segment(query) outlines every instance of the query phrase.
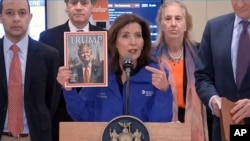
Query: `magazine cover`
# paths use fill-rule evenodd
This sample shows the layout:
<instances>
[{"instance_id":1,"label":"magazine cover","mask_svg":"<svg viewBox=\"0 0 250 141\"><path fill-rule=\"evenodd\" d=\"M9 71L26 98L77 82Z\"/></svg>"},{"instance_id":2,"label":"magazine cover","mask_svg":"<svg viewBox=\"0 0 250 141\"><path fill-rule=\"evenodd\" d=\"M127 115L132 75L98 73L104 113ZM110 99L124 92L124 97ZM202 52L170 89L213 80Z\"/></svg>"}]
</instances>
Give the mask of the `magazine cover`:
<instances>
[{"instance_id":1,"label":"magazine cover","mask_svg":"<svg viewBox=\"0 0 250 141\"><path fill-rule=\"evenodd\" d=\"M65 66L67 66L72 70L73 76L67 83L66 81L66 87L103 87L107 86L107 57L108 59L107 52L107 31L92 31L88 32L64 32L64 46L65 54L64 56Z\"/></svg>"}]
</instances>

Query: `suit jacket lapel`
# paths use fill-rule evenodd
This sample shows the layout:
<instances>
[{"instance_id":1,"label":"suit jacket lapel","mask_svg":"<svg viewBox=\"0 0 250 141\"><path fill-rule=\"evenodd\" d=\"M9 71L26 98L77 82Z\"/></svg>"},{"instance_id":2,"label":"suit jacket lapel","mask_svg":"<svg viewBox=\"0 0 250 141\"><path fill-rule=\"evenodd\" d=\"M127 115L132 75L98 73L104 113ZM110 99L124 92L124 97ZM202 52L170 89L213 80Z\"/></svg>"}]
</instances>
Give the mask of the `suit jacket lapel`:
<instances>
[{"instance_id":1,"label":"suit jacket lapel","mask_svg":"<svg viewBox=\"0 0 250 141\"><path fill-rule=\"evenodd\" d=\"M64 24L62 26L62 30L60 31L65 32L70 32L69 23L68 25L69 20Z\"/></svg>"},{"instance_id":2,"label":"suit jacket lapel","mask_svg":"<svg viewBox=\"0 0 250 141\"><path fill-rule=\"evenodd\" d=\"M221 47L221 53L224 52L223 55L224 57L222 59L225 57L225 61L224 66L225 64L225 70L227 70L229 74L228 77L228 79L234 80L234 76L232 64L231 53L231 47L233 31L234 25L234 21L235 17L234 14L231 14L221 27L222 27L221 31L218 31L218 34L221 34L218 37L219 41L220 39L219 44L221 44L217 47Z\"/></svg>"},{"instance_id":3,"label":"suit jacket lapel","mask_svg":"<svg viewBox=\"0 0 250 141\"><path fill-rule=\"evenodd\" d=\"M35 47L33 40L29 37L28 47L27 58L26 65L25 80L24 91L24 95L27 96L30 84L31 75L32 73L32 69L34 66L35 64L36 66L36 60L33 58L37 58L35 56L36 45Z\"/></svg>"},{"instance_id":4,"label":"suit jacket lapel","mask_svg":"<svg viewBox=\"0 0 250 141\"><path fill-rule=\"evenodd\" d=\"M0 89L2 86L5 95L7 96L7 82L6 71L4 57L3 42L3 38L1 38L0 41L0 79L1 77L0 82Z\"/></svg>"},{"instance_id":5,"label":"suit jacket lapel","mask_svg":"<svg viewBox=\"0 0 250 141\"><path fill-rule=\"evenodd\" d=\"M96 31L95 27L91 24L89 22L89 31Z\"/></svg>"}]
</instances>

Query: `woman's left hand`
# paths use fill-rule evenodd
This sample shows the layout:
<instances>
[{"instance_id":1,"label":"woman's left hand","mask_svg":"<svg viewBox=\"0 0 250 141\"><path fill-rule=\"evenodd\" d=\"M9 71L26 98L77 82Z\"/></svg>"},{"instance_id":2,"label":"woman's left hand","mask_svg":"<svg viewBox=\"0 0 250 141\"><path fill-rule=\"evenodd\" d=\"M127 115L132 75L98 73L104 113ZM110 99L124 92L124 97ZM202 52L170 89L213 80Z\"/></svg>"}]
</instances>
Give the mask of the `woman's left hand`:
<instances>
[{"instance_id":1,"label":"woman's left hand","mask_svg":"<svg viewBox=\"0 0 250 141\"><path fill-rule=\"evenodd\" d=\"M151 72L152 72L152 85L156 87L157 88L162 91L166 91L168 89L169 85L169 83L167 79L166 74L164 70L164 66L162 62L160 65L160 69L158 69L148 66L145 67L146 69L147 70Z\"/></svg>"}]
</instances>

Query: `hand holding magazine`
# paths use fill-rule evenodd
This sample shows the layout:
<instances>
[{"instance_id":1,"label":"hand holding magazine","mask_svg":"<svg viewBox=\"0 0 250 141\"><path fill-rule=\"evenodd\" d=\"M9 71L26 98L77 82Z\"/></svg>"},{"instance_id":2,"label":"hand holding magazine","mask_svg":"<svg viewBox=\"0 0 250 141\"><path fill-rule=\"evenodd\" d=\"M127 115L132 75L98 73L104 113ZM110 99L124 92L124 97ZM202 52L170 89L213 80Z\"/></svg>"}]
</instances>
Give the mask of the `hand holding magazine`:
<instances>
[{"instance_id":1,"label":"hand holding magazine","mask_svg":"<svg viewBox=\"0 0 250 141\"><path fill-rule=\"evenodd\" d=\"M229 141L230 137L230 125L231 125L235 124L232 119L232 116L230 112L235 105L234 102L231 101L226 98L222 97L221 102L221 113L220 120L221 122L220 126L221 124L221 129L222 141ZM242 121L238 124L244 124L244 121Z\"/></svg>"}]
</instances>

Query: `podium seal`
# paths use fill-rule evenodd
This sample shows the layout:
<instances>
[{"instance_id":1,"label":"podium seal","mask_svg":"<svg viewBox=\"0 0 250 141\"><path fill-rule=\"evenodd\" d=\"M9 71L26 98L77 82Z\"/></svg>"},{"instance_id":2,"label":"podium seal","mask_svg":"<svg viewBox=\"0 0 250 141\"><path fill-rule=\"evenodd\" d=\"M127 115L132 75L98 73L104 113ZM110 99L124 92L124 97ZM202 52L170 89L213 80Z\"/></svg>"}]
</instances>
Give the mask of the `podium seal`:
<instances>
[{"instance_id":1,"label":"podium seal","mask_svg":"<svg viewBox=\"0 0 250 141\"><path fill-rule=\"evenodd\" d=\"M150 141L150 136L148 131L146 127L143 122L139 119L135 117L127 115L123 115L125 116L119 116L111 120L104 130L102 138L102 141Z\"/></svg>"}]
</instances>

